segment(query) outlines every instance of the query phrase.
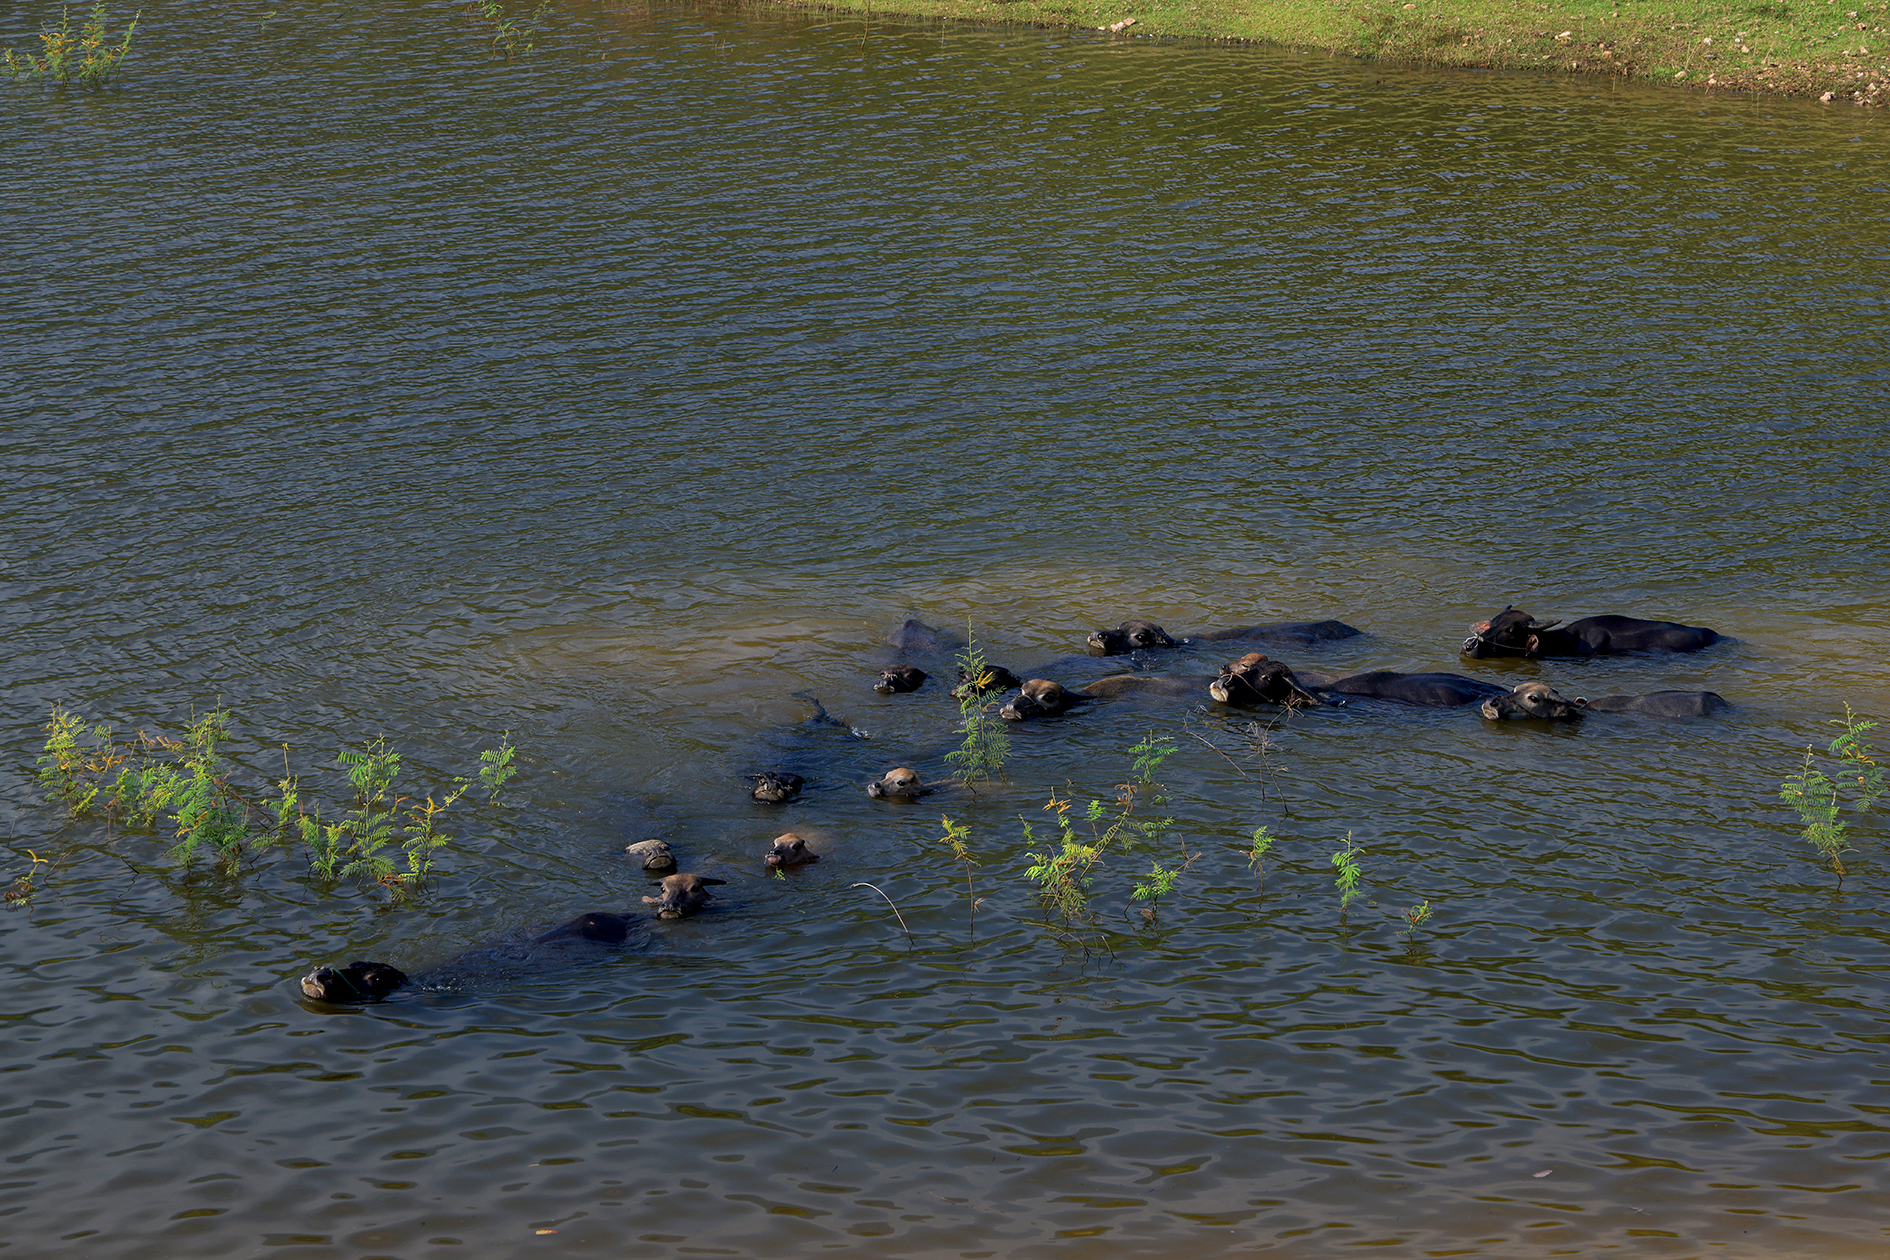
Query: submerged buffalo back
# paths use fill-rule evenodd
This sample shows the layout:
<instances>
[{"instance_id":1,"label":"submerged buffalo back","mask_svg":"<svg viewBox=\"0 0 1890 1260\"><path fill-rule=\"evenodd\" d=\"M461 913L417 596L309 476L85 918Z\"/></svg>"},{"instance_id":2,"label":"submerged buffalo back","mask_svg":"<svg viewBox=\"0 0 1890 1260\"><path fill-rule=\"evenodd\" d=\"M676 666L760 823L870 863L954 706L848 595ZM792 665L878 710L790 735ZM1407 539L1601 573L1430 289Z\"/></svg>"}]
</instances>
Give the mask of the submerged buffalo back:
<instances>
[{"instance_id":1,"label":"submerged buffalo back","mask_svg":"<svg viewBox=\"0 0 1890 1260\"><path fill-rule=\"evenodd\" d=\"M1732 706L1718 693L1707 691L1664 690L1640 695L1609 695L1579 702L1589 711L1604 713L1627 713L1648 716L1676 718L1709 716Z\"/></svg>"},{"instance_id":2,"label":"submerged buffalo back","mask_svg":"<svg viewBox=\"0 0 1890 1260\"><path fill-rule=\"evenodd\" d=\"M1327 689L1337 693L1429 707L1457 707L1508 694L1508 689L1499 685L1448 673L1402 673L1394 671L1370 671L1334 680Z\"/></svg>"}]
</instances>

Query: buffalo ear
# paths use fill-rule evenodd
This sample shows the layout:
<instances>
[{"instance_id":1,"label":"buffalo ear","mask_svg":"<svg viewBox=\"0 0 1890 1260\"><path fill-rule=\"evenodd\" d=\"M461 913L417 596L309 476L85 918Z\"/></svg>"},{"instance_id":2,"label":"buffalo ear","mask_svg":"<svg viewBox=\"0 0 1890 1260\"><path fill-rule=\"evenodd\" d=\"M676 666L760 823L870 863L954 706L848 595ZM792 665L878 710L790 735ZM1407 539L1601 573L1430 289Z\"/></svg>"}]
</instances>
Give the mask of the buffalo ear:
<instances>
[{"instance_id":1,"label":"buffalo ear","mask_svg":"<svg viewBox=\"0 0 1890 1260\"><path fill-rule=\"evenodd\" d=\"M654 897L645 896L641 899L643 903L652 904L660 904L661 899Z\"/></svg>"},{"instance_id":2,"label":"buffalo ear","mask_svg":"<svg viewBox=\"0 0 1890 1260\"><path fill-rule=\"evenodd\" d=\"M1487 719L1497 719L1501 718L1501 712L1493 698L1483 702L1480 709L1482 716Z\"/></svg>"},{"instance_id":3,"label":"buffalo ear","mask_svg":"<svg viewBox=\"0 0 1890 1260\"><path fill-rule=\"evenodd\" d=\"M722 879L703 877L698 880L702 885L725 885L728 881Z\"/></svg>"}]
</instances>

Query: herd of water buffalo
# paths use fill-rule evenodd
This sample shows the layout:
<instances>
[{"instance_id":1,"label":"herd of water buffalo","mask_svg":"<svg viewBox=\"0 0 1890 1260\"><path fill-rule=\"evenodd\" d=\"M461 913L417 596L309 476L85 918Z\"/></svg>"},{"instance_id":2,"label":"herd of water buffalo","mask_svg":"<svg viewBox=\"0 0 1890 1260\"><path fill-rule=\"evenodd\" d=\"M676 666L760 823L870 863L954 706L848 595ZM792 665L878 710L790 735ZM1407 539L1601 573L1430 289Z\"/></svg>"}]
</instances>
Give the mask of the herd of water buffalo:
<instances>
[{"instance_id":1,"label":"herd of water buffalo","mask_svg":"<svg viewBox=\"0 0 1890 1260\"><path fill-rule=\"evenodd\" d=\"M1656 717L1705 717L1728 703L1714 692L1672 690L1571 700L1540 680L1511 687L1452 673L1376 670L1344 675L1294 669L1255 650L1223 663L1215 675L1153 673L1165 653L1238 642L1301 649L1357 637L1363 632L1338 621L1268 623L1174 636L1150 620L1129 620L1087 636L1087 657L1123 657L1129 668L1076 687L1037 674L1069 673L1074 657L1039 668L1023 679L1003 667L986 664L975 678L959 669L953 695L987 697L1005 720L1017 722L1057 717L1096 700L1133 696L1203 698L1229 706L1318 706L1362 699L1431 707L1478 706L1483 718L1573 721L1589 713L1632 713ZM1566 657L1665 651L1695 651L1720 641L1713 629L1616 615L1588 617L1563 625L1510 607L1472 626L1459 651L1469 659ZM722 880L676 871L675 855L662 839L628 845L627 854L657 881L657 895L642 898L660 919L679 919L702 907ZM941 662L960 646L947 635L910 619L886 640L899 659L879 673L873 690L888 695L916 692L932 678L916 661ZM300 980L304 996L322 1003L376 1001L410 982L406 974L389 964L358 960L341 967L320 967ZM535 937L534 944L573 940L623 944L637 929L631 917L591 911ZM912 768L898 765L867 784L867 794L877 799L911 800L932 791ZM783 805L801 795L804 778L785 768L750 775L754 801ZM775 838L763 859L771 871L820 861L801 838L791 833ZM842 726L815 700L815 722Z\"/></svg>"}]
</instances>

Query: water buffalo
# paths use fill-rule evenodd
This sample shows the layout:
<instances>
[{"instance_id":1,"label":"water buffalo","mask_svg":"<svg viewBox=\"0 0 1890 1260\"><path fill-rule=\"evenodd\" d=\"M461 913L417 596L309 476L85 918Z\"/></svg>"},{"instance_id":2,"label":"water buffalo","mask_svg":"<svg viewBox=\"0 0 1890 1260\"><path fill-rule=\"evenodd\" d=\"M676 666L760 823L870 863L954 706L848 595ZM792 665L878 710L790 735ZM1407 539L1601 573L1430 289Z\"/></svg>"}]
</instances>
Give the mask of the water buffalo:
<instances>
[{"instance_id":1,"label":"water buffalo","mask_svg":"<svg viewBox=\"0 0 1890 1260\"><path fill-rule=\"evenodd\" d=\"M772 870L821 861L821 856L808 850L804 839L793 833L786 833L774 839L764 859L767 866Z\"/></svg>"},{"instance_id":2,"label":"water buffalo","mask_svg":"<svg viewBox=\"0 0 1890 1260\"><path fill-rule=\"evenodd\" d=\"M886 637L885 643L905 655L949 655L962 646L962 642L955 637L915 619L908 619Z\"/></svg>"},{"instance_id":3,"label":"water buffalo","mask_svg":"<svg viewBox=\"0 0 1890 1260\"><path fill-rule=\"evenodd\" d=\"M1000 718L1011 721L1022 721L1042 717L1058 716L1092 699L1089 695L1067 689L1060 684L1044 679L1031 679L1024 683L1018 695L1011 698L1000 710Z\"/></svg>"},{"instance_id":4,"label":"water buffalo","mask_svg":"<svg viewBox=\"0 0 1890 1260\"><path fill-rule=\"evenodd\" d=\"M1000 666L986 665L977 679L973 680L963 668L958 671L958 682L952 692L953 697L961 699L1008 691L1022 687L1022 681L1008 670Z\"/></svg>"},{"instance_id":5,"label":"water buffalo","mask_svg":"<svg viewBox=\"0 0 1890 1260\"><path fill-rule=\"evenodd\" d=\"M1192 632L1177 639L1155 623L1143 620L1129 620L1112 630L1101 629L1091 632L1086 643L1091 655L1119 655L1145 650L1186 647L1202 643L1250 640L1302 646L1357 637L1363 632L1340 621L1265 623Z\"/></svg>"},{"instance_id":6,"label":"water buffalo","mask_svg":"<svg viewBox=\"0 0 1890 1260\"><path fill-rule=\"evenodd\" d=\"M380 1000L410 982L406 973L386 963L356 960L340 968L319 967L300 980L303 995L314 1000L334 1004L345 1004ZM531 939L533 945L566 941L584 941L608 944L624 944L634 932L634 926L627 917L607 912L585 912ZM490 952L487 946L462 957L477 957ZM671 880L697 878L693 876L671 876Z\"/></svg>"},{"instance_id":7,"label":"water buffalo","mask_svg":"<svg viewBox=\"0 0 1890 1260\"><path fill-rule=\"evenodd\" d=\"M929 676L922 670L910 665L899 665L882 670L873 686L873 690L884 695L909 693L918 690Z\"/></svg>"},{"instance_id":8,"label":"water buffalo","mask_svg":"<svg viewBox=\"0 0 1890 1260\"><path fill-rule=\"evenodd\" d=\"M804 779L800 775L784 772L771 771L747 776L756 783L750 797L759 802L773 804L787 803L798 797L804 786Z\"/></svg>"},{"instance_id":9,"label":"water buffalo","mask_svg":"<svg viewBox=\"0 0 1890 1260\"><path fill-rule=\"evenodd\" d=\"M699 909L712 898L707 887L726 884L725 880L703 877L693 873L671 874L661 880L659 895L642 897L643 902L657 906L657 917L662 920L678 920Z\"/></svg>"},{"instance_id":10,"label":"water buffalo","mask_svg":"<svg viewBox=\"0 0 1890 1260\"><path fill-rule=\"evenodd\" d=\"M1325 703L1300 683L1290 668L1259 653L1249 653L1233 662L1222 664L1218 677L1208 686L1210 696L1221 703L1236 705L1263 703L1283 705Z\"/></svg>"},{"instance_id":11,"label":"water buffalo","mask_svg":"<svg viewBox=\"0 0 1890 1260\"><path fill-rule=\"evenodd\" d=\"M1171 676L1152 676L1141 674L1119 674L1096 680L1080 688L1078 694L1094 698L1118 698L1130 696L1185 697L1198 697L1208 692L1208 681L1205 677Z\"/></svg>"},{"instance_id":12,"label":"water buffalo","mask_svg":"<svg viewBox=\"0 0 1890 1260\"><path fill-rule=\"evenodd\" d=\"M1086 637L1089 654L1101 656L1118 655L1155 648L1174 648L1178 644L1160 625L1144 620L1124 620L1115 629L1096 629Z\"/></svg>"},{"instance_id":13,"label":"water buffalo","mask_svg":"<svg viewBox=\"0 0 1890 1260\"><path fill-rule=\"evenodd\" d=\"M1552 720L1575 720L1581 718L1583 710L1579 701L1569 701L1558 694L1546 683L1534 681L1520 684L1507 694L1484 700L1480 710L1483 717L1495 720L1517 718L1528 718Z\"/></svg>"},{"instance_id":14,"label":"water buffalo","mask_svg":"<svg viewBox=\"0 0 1890 1260\"><path fill-rule=\"evenodd\" d=\"M1238 640L1255 640L1273 643L1304 646L1316 643L1337 641L1361 636L1361 631L1340 621L1325 620L1314 622L1281 622L1202 631L1188 634L1182 640L1184 645L1200 642L1220 642Z\"/></svg>"},{"instance_id":15,"label":"water buffalo","mask_svg":"<svg viewBox=\"0 0 1890 1260\"><path fill-rule=\"evenodd\" d=\"M408 982L408 975L393 966L379 962L355 960L340 968L319 967L301 979L300 986L305 996L314 1000L334 1004L376 1001L390 994Z\"/></svg>"},{"instance_id":16,"label":"water buffalo","mask_svg":"<svg viewBox=\"0 0 1890 1260\"><path fill-rule=\"evenodd\" d=\"M1710 691L1663 690L1640 695L1611 695L1590 699L1578 699L1576 703L1589 711L1601 713L1624 713L1667 718L1696 717L1707 716L1732 706L1722 696Z\"/></svg>"},{"instance_id":17,"label":"water buffalo","mask_svg":"<svg viewBox=\"0 0 1890 1260\"><path fill-rule=\"evenodd\" d=\"M1677 623L1611 615L1582 618L1563 627L1559 621L1538 621L1528 613L1507 606L1502 612L1472 626L1460 652L1476 659L1495 656L1517 656L1535 658L1550 656L1585 656L1646 651L1696 651L1719 641L1720 635L1714 630Z\"/></svg>"},{"instance_id":18,"label":"water buffalo","mask_svg":"<svg viewBox=\"0 0 1890 1260\"><path fill-rule=\"evenodd\" d=\"M931 793L933 789L923 785L917 772L907 767L895 767L867 785L867 794L874 799L899 799L912 800Z\"/></svg>"},{"instance_id":19,"label":"water buffalo","mask_svg":"<svg viewBox=\"0 0 1890 1260\"><path fill-rule=\"evenodd\" d=\"M649 839L627 845L625 851L628 856L639 863L644 870L660 873L673 872L676 868L676 861L669 845L661 839Z\"/></svg>"},{"instance_id":20,"label":"water buffalo","mask_svg":"<svg viewBox=\"0 0 1890 1260\"><path fill-rule=\"evenodd\" d=\"M1364 697L1430 707L1453 707L1467 705L1510 694L1509 689L1500 685L1447 673L1403 673L1392 671L1370 671L1333 680L1319 689L1343 695Z\"/></svg>"}]
</instances>

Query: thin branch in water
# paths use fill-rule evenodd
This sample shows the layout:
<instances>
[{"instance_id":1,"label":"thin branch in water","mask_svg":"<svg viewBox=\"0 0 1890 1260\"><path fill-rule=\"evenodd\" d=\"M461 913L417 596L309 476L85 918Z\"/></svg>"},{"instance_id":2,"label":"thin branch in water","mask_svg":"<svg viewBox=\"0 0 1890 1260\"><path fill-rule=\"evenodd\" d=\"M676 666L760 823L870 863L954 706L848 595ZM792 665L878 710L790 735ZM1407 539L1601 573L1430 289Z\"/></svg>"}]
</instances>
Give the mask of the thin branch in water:
<instances>
[{"instance_id":1,"label":"thin branch in water","mask_svg":"<svg viewBox=\"0 0 1890 1260\"><path fill-rule=\"evenodd\" d=\"M910 931L896 905L891 898L875 885L869 882L861 881L852 884L848 887L867 887L872 889L886 900L888 904L893 910L908 940L909 949L913 947L913 941Z\"/></svg>"}]
</instances>

